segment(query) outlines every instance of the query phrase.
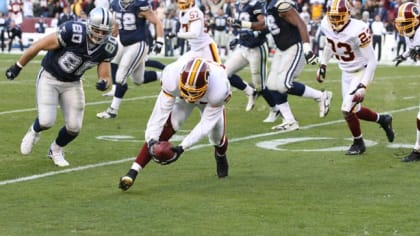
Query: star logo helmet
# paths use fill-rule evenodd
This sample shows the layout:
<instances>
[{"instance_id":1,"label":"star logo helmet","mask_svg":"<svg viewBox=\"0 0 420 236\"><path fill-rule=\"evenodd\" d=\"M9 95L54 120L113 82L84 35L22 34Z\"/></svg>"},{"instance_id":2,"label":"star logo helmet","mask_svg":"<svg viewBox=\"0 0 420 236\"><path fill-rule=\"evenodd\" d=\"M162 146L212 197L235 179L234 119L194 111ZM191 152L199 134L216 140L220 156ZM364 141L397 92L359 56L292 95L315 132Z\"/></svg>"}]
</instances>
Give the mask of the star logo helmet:
<instances>
[{"instance_id":1,"label":"star logo helmet","mask_svg":"<svg viewBox=\"0 0 420 236\"><path fill-rule=\"evenodd\" d=\"M101 44L105 43L110 35L111 35L114 23L114 18L111 12L105 8L99 7L91 10L88 17L87 22L87 33L89 38L93 43L97 44Z\"/></svg>"},{"instance_id":2,"label":"star logo helmet","mask_svg":"<svg viewBox=\"0 0 420 236\"><path fill-rule=\"evenodd\" d=\"M203 97L206 92L208 87L209 65L204 61L206 60L199 58L195 58L197 59L190 60L184 67L179 78L179 87L181 98L185 100L190 103L194 103Z\"/></svg>"},{"instance_id":3,"label":"star logo helmet","mask_svg":"<svg viewBox=\"0 0 420 236\"><path fill-rule=\"evenodd\" d=\"M395 27L399 34L408 37L412 37L414 34L419 24L419 18L420 14L418 6L415 3L411 2L407 2L403 4L398 8L398 13L397 17L394 22Z\"/></svg>"},{"instance_id":4,"label":"star logo helmet","mask_svg":"<svg viewBox=\"0 0 420 236\"><path fill-rule=\"evenodd\" d=\"M195 0L177 0L177 5L179 10L186 10L192 8L195 4Z\"/></svg>"},{"instance_id":5,"label":"star logo helmet","mask_svg":"<svg viewBox=\"0 0 420 236\"><path fill-rule=\"evenodd\" d=\"M349 1L347 0L332 0L330 5L327 8L327 18L329 22L330 25L334 31L340 31L346 26L350 19L351 15L350 10L351 12L351 6Z\"/></svg>"}]
</instances>

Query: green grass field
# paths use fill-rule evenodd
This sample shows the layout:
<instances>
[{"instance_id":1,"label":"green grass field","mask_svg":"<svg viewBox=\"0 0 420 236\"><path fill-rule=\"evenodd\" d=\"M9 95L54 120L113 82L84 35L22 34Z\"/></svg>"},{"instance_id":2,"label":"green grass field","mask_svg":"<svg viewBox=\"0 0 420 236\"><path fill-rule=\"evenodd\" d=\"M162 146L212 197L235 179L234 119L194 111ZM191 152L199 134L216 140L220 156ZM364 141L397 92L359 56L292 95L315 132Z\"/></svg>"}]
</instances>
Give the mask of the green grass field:
<instances>
[{"instance_id":1,"label":"green grass field","mask_svg":"<svg viewBox=\"0 0 420 236\"><path fill-rule=\"evenodd\" d=\"M215 164L212 147L205 140L193 149L188 151L174 164L163 166L151 162L138 177L134 186L125 193L117 188L119 177L127 172L143 141L146 124L159 89L159 83L151 83L136 87L130 81L128 93L116 120L98 120L94 115L108 107L111 98L104 98L95 88L96 77L93 69L84 78L87 105L82 131L78 138L65 149L66 159L72 164L67 168L58 168L46 157L48 148L63 124L60 112L55 127L42 133L41 139L28 157L21 155L19 148L22 137L36 116L35 101L35 81L41 57L28 64L14 82L4 79L4 72L19 56L2 54L0 58L1 63L0 150L0 235L210 235L321 235L419 235L420 201L420 163L403 163L399 160L411 151L416 135L415 124L419 101L420 68L412 66L378 66L374 83L369 88L365 105L378 111L391 113L394 117L395 141L391 146L387 141L385 134L378 124L362 122L362 129L368 145L366 153L357 157L343 155L351 143L351 135L341 116L340 71L335 63L328 66L326 83L318 84L315 80L316 67L307 65L299 80L313 87L333 90L334 96L331 111L326 118L319 118L317 102L290 96L290 104L300 124L300 130L286 133L270 131L273 124L262 123L269 109L261 97L253 111L245 112L246 98L241 91L233 90L233 96L227 107L230 173L228 178L220 180L215 176ZM196 111L176 137L175 143L194 126L198 118ZM249 80L248 69L240 73Z\"/></svg>"}]
</instances>

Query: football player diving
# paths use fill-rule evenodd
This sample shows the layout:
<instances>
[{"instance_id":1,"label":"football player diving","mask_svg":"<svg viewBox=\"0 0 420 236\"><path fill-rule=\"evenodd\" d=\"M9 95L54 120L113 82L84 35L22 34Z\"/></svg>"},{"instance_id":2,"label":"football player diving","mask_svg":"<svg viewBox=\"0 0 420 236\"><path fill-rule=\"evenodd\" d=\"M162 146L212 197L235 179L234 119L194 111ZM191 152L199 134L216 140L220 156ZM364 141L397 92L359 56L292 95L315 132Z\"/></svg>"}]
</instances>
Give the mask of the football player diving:
<instances>
[{"instance_id":1,"label":"football player diving","mask_svg":"<svg viewBox=\"0 0 420 236\"><path fill-rule=\"evenodd\" d=\"M145 142L139 152L126 175L122 176L119 183L119 188L126 192L133 184L139 172L144 169L151 159L161 164L166 165L175 162L185 150L190 148L206 136L214 148L214 155L216 162L216 173L219 178L223 178L228 176L228 163L226 154L228 146L228 139L226 135L226 122L225 103L229 100L231 95L230 86L225 69L220 65L211 61L207 61L202 58L196 58L186 62L182 61L177 61L166 66L162 74L162 87L157 99L152 113L147 124L145 135ZM162 161L154 157L153 146L160 141L168 141L182 125L190 115L195 107L199 109L201 117L199 121L191 131L181 142L178 146L173 147L174 156L168 160Z\"/></svg>"}]
</instances>

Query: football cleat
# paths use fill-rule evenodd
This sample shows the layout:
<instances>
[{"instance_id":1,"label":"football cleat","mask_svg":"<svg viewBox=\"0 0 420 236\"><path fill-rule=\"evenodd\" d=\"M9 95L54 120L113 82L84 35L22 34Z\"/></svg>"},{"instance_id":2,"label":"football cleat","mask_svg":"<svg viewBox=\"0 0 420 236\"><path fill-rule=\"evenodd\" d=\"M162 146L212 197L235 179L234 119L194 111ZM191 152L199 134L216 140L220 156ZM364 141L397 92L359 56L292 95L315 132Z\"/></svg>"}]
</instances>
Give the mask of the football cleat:
<instances>
[{"instance_id":1,"label":"football cleat","mask_svg":"<svg viewBox=\"0 0 420 236\"><path fill-rule=\"evenodd\" d=\"M380 125L384 130L386 134L387 138L389 142L393 142L394 140L395 135L392 126L392 121L393 119L391 115L387 114L383 115L380 115L379 121L378 122Z\"/></svg>"},{"instance_id":2,"label":"football cleat","mask_svg":"<svg viewBox=\"0 0 420 236\"><path fill-rule=\"evenodd\" d=\"M411 153L407 156L402 159L401 161L404 162L413 162L420 161L420 151L418 150L413 149Z\"/></svg>"},{"instance_id":3,"label":"football cleat","mask_svg":"<svg viewBox=\"0 0 420 236\"><path fill-rule=\"evenodd\" d=\"M32 125L31 126L27 132L22 140L20 148L21 152L23 155L27 155L31 153L34 144L35 144L39 141L40 137L40 134L34 131Z\"/></svg>"},{"instance_id":4,"label":"football cleat","mask_svg":"<svg viewBox=\"0 0 420 236\"><path fill-rule=\"evenodd\" d=\"M53 161L56 166L62 167L69 166L69 163L65 160L63 150L63 148L59 147L58 148L54 148L52 147L54 144L49 148L48 155L48 157Z\"/></svg>"},{"instance_id":5,"label":"football cleat","mask_svg":"<svg viewBox=\"0 0 420 236\"><path fill-rule=\"evenodd\" d=\"M323 91L319 103L320 112L320 116L321 118L325 117L328 113L330 109L330 106L333 94L331 91Z\"/></svg>"},{"instance_id":6,"label":"football cleat","mask_svg":"<svg viewBox=\"0 0 420 236\"><path fill-rule=\"evenodd\" d=\"M267 118L262 121L265 123L272 123L276 121L281 115L281 114L280 110L277 109L273 107L274 108L270 108L270 110L269 115L266 117Z\"/></svg>"},{"instance_id":7,"label":"football cleat","mask_svg":"<svg viewBox=\"0 0 420 236\"><path fill-rule=\"evenodd\" d=\"M107 108L107 110L96 114L96 117L100 119L109 119L116 118L118 113L118 110L112 108L112 107L108 107L110 108Z\"/></svg>"},{"instance_id":8,"label":"football cleat","mask_svg":"<svg viewBox=\"0 0 420 236\"><path fill-rule=\"evenodd\" d=\"M364 142L362 138L358 139L354 139L353 143L349 149L346 153L346 155L360 155L364 153L366 149Z\"/></svg>"},{"instance_id":9,"label":"football cleat","mask_svg":"<svg viewBox=\"0 0 420 236\"><path fill-rule=\"evenodd\" d=\"M297 130L299 129L299 125L297 121L284 121L284 122L276 126L274 126L273 125L272 130L283 131L292 131Z\"/></svg>"},{"instance_id":10,"label":"football cleat","mask_svg":"<svg viewBox=\"0 0 420 236\"><path fill-rule=\"evenodd\" d=\"M219 178L223 178L228 176L228 170L229 168L227 159L226 155L220 156L219 156L215 154L215 158L217 166L217 175Z\"/></svg>"},{"instance_id":11,"label":"football cleat","mask_svg":"<svg viewBox=\"0 0 420 236\"><path fill-rule=\"evenodd\" d=\"M138 172L133 169L130 169L126 175L121 177L120 180L119 184L119 188L123 190L124 191L128 190L134 183L135 180L138 173Z\"/></svg>"},{"instance_id":12,"label":"football cleat","mask_svg":"<svg viewBox=\"0 0 420 236\"><path fill-rule=\"evenodd\" d=\"M246 112L250 111L254 108L255 104L256 101L259 95L259 94L254 88L254 91L252 95L248 95L248 102L245 110Z\"/></svg>"}]
</instances>

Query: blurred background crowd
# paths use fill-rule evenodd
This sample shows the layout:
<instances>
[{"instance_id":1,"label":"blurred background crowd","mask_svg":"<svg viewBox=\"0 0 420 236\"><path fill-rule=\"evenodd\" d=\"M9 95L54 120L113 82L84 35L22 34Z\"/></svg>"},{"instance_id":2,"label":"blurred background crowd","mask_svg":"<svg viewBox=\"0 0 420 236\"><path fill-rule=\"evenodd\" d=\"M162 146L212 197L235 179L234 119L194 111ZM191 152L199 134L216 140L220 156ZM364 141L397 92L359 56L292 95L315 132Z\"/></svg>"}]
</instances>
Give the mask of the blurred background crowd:
<instances>
[{"instance_id":1,"label":"blurred background crowd","mask_svg":"<svg viewBox=\"0 0 420 236\"><path fill-rule=\"evenodd\" d=\"M67 20L84 20L91 9L97 6L109 8L110 0L2 0L0 4L0 38L2 51L9 51L14 48L22 50L43 34L54 30L56 26ZM396 17L398 6L407 0L351 0L353 7L351 14L354 18L361 19L369 24L373 35L373 42L377 55L378 61L391 59L400 54L405 50L404 38L398 36L393 25L393 19ZM236 0L196 0L196 5L202 9L207 19L207 30L215 40L220 50L220 55L225 56L229 54L229 41L234 38L233 34L226 21L228 17L234 17ZM179 27L176 0L149 0L151 6L163 23L166 37L165 42L165 50L162 52L163 56L176 56L181 55L186 51L188 46L185 41L175 37ZM326 10L327 0L296 0L297 8L307 25L312 40L313 52L318 53L323 47L323 35L318 32L319 24ZM273 45L270 50L274 52L275 48ZM150 29L152 38L154 29ZM268 38L269 45L272 45L270 38Z\"/></svg>"}]
</instances>

